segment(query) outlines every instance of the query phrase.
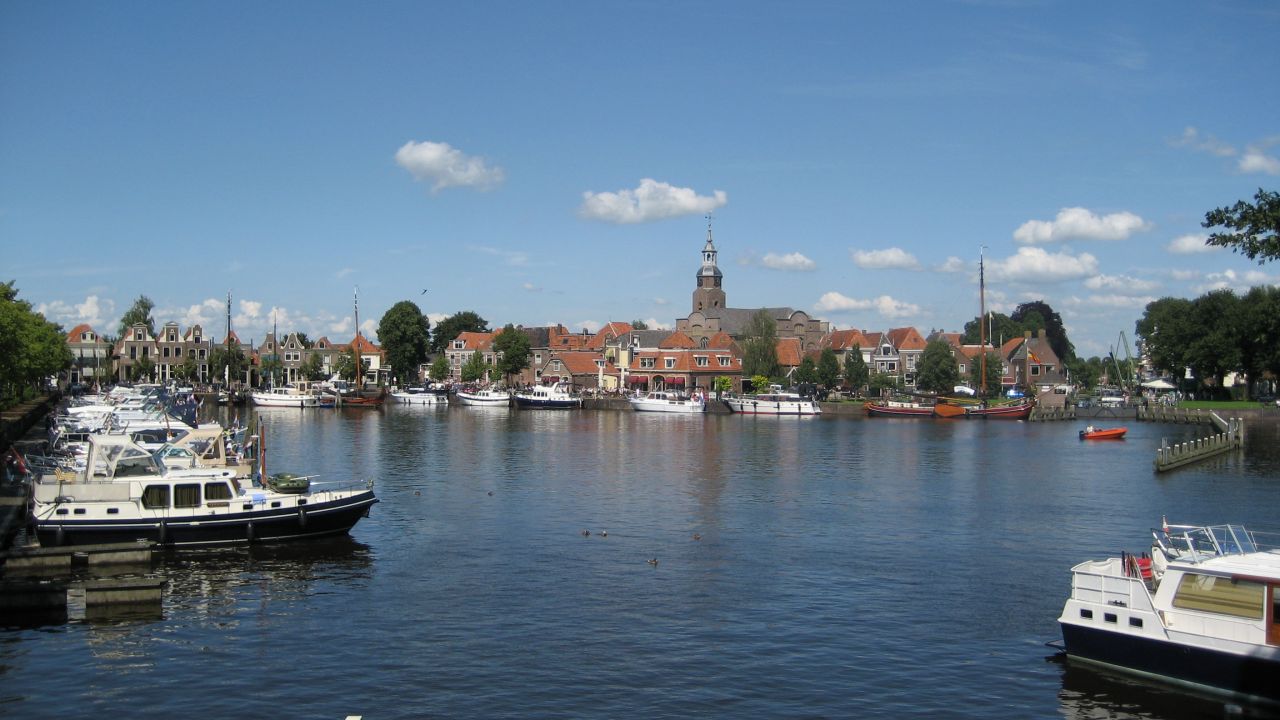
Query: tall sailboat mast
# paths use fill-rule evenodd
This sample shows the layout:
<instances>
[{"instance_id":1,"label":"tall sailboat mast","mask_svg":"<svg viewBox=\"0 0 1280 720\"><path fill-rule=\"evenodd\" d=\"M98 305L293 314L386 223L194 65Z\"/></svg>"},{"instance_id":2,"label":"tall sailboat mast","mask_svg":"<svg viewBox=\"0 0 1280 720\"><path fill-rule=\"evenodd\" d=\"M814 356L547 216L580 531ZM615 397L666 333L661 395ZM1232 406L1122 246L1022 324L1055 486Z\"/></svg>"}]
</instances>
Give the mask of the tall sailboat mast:
<instances>
[{"instance_id":1,"label":"tall sailboat mast","mask_svg":"<svg viewBox=\"0 0 1280 720\"><path fill-rule=\"evenodd\" d=\"M363 369L361 360L359 344L360 334L360 330L358 310L358 285L354 292L354 303L355 337L352 344L356 376L356 390L363 389Z\"/></svg>"},{"instance_id":2,"label":"tall sailboat mast","mask_svg":"<svg viewBox=\"0 0 1280 720\"><path fill-rule=\"evenodd\" d=\"M979 319L980 333L980 397L985 398L987 394L987 374L986 370L987 352L985 296L984 261L985 246L980 246L980 315Z\"/></svg>"}]
</instances>

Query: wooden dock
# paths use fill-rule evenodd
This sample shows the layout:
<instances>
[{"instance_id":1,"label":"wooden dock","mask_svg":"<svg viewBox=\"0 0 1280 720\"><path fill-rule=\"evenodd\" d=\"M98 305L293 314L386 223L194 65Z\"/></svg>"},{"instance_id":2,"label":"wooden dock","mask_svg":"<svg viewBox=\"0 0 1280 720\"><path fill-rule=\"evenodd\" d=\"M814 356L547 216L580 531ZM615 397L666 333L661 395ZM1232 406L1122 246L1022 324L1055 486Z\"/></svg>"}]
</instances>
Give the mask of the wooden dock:
<instances>
[{"instance_id":1,"label":"wooden dock","mask_svg":"<svg viewBox=\"0 0 1280 720\"><path fill-rule=\"evenodd\" d=\"M1214 434L1198 440L1171 446L1165 440L1157 451L1154 461L1155 472L1164 472L1178 468L1234 450L1242 448L1244 441L1244 424L1242 419L1236 418L1225 420L1215 413L1210 412L1207 419L1220 431Z\"/></svg>"}]
</instances>

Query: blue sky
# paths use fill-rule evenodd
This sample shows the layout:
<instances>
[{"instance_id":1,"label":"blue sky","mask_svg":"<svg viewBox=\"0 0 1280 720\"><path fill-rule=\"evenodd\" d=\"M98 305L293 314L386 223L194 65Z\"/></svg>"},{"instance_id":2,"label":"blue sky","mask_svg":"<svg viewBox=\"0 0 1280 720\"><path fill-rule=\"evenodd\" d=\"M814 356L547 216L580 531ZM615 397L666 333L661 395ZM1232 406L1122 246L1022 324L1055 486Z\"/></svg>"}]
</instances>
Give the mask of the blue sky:
<instances>
[{"instance_id":1,"label":"blue sky","mask_svg":"<svg viewBox=\"0 0 1280 720\"><path fill-rule=\"evenodd\" d=\"M666 328L688 313L709 211L731 307L790 306L826 319L836 328L958 330L978 313L977 262L985 245L989 307L1006 313L1027 300L1043 299L1061 314L1080 355L1104 354L1156 298L1280 282L1280 269L1203 247L1205 212L1277 187L1280 170L1280 6L1273 2L1088 3L1041 1L906 2L178 3L9 2L0 10L0 278L64 328L86 321L108 334L140 293L154 300L156 322L200 323L221 337L228 291L239 337L259 341L272 324L341 342L352 337L352 294L359 287L361 324L370 330L396 301L411 300L433 319L472 309L494 325L562 323L576 330L639 318Z\"/></svg>"}]
</instances>

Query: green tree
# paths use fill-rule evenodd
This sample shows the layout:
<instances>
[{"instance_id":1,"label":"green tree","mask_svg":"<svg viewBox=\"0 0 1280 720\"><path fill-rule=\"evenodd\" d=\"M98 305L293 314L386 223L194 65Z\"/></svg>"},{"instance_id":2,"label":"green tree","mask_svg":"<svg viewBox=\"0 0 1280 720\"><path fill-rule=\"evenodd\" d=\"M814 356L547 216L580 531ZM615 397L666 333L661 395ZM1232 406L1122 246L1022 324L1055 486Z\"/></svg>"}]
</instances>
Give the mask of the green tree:
<instances>
[{"instance_id":1,"label":"green tree","mask_svg":"<svg viewBox=\"0 0 1280 720\"><path fill-rule=\"evenodd\" d=\"M305 358L299 367L299 371L304 379L311 381L321 380L324 379L324 374L323 363L319 355L314 353L307 353Z\"/></svg>"},{"instance_id":2,"label":"green tree","mask_svg":"<svg viewBox=\"0 0 1280 720\"><path fill-rule=\"evenodd\" d=\"M138 324L144 324L150 336L155 337L154 323L151 314L154 304L146 295L140 295L134 302L130 309L124 313L120 321L119 330L119 335L123 337L128 329Z\"/></svg>"},{"instance_id":3,"label":"green tree","mask_svg":"<svg viewBox=\"0 0 1280 720\"><path fill-rule=\"evenodd\" d=\"M1095 356L1087 359L1077 357L1065 363L1073 383L1089 391L1096 387L1100 378L1103 364L1100 358Z\"/></svg>"},{"instance_id":4,"label":"green tree","mask_svg":"<svg viewBox=\"0 0 1280 720\"><path fill-rule=\"evenodd\" d=\"M743 375L751 376L762 375L771 378L780 376L780 366L777 355L777 345L776 322L768 310L762 309L752 315L745 329L742 342L743 352Z\"/></svg>"},{"instance_id":5,"label":"green tree","mask_svg":"<svg viewBox=\"0 0 1280 720\"><path fill-rule=\"evenodd\" d=\"M444 355L440 353L431 364L429 370L429 377L436 382L441 382L449 378L450 374L450 368L448 358Z\"/></svg>"},{"instance_id":6,"label":"green tree","mask_svg":"<svg viewBox=\"0 0 1280 720\"><path fill-rule=\"evenodd\" d=\"M834 350L828 347L822 350L817 365L818 383L828 389L834 388L839 384L841 370L838 357Z\"/></svg>"},{"instance_id":7,"label":"green tree","mask_svg":"<svg viewBox=\"0 0 1280 720\"><path fill-rule=\"evenodd\" d=\"M713 389L717 394L717 398L721 394L732 390L733 386L733 382L732 378L725 376L717 376L713 383Z\"/></svg>"},{"instance_id":8,"label":"green tree","mask_svg":"<svg viewBox=\"0 0 1280 720\"><path fill-rule=\"evenodd\" d=\"M282 379L283 366L278 354L272 354L263 356L260 363L260 373L262 377L268 379L270 385L274 385Z\"/></svg>"},{"instance_id":9,"label":"green tree","mask_svg":"<svg viewBox=\"0 0 1280 720\"><path fill-rule=\"evenodd\" d=\"M44 380L71 367L74 358L66 343L66 338L60 327L46 320L40 313L34 312L29 303L18 299L18 292L12 281L0 285L0 405L23 399L28 394L37 392Z\"/></svg>"},{"instance_id":10,"label":"green tree","mask_svg":"<svg viewBox=\"0 0 1280 720\"><path fill-rule=\"evenodd\" d=\"M1188 363L1201 383L1212 378L1214 388L1223 389L1225 375L1241 368L1240 300L1230 288L1209 292L1193 301L1192 320L1197 331L1188 348Z\"/></svg>"},{"instance_id":11,"label":"green tree","mask_svg":"<svg viewBox=\"0 0 1280 720\"><path fill-rule=\"evenodd\" d=\"M863 358L860 346L855 345L846 355L843 371L843 377L845 381L855 393L860 393L867 384L869 377L869 370Z\"/></svg>"},{"instance_id":12,"label":"green tree","mask_svg":"<svg viewBox=\"0 0 1280 720\"><path fill-rule=\"evenodd\" d=\"M1022 337L1024 329L1020 323L1001 313L988 312L988 316L986 340L994 346L998 347L1004 342L1013 338ZM979 345L981 341L981 331L980 318L975 317L974 319L965 324L962 339L962 343L966 345Z\"/></svg>"},{"instance_id":13,"label":"green tree","mask_svg":"<svg viewBox=\"0 0 1280 720\"><path fill-rule=\"evenodd\" d=\"M938 394L952 392L959 381L959 369L950 344L940 340L935 340L928 343L917 364L916 382L917 389Z\"/></svg>"},{"instance_id":14,"label":"green tree","mask_svg":"<svg viewBox=\"0 0 1280 720\"><path fill-rule=\"evenodd\" d=\"M635 319L630 323L633 330L649 330L648 324L644 321L639 319Z\"/></svg>"},{"instance_id":15,"label":"green tree","mask_svg":"<svg viewBox=\"0 0 1280 720\"><path fill-rule=\"evenodd\" d=\"M150 357L144 356L132 364L129 369L129 377L131 381L135 382L152 380L154 376L155 364Z\"/></svg>"},{"instance_id":16,"label":"green tree","mask_svg":"<svg viewBox=\"0 0 1280 720\"><path fill-rule=\"evenodd\" d=\"M473 311L461 311L439 322L430 339L430 350L432 355L438 355L444 352L449 344L463 332L489 332L488 322Z\"/></svg>"},{"instance_id":17,"label":"green tree","mask_svg":"<svg viewBox=\"0 0 1280 720\"><path fill-rule=\"evenodd\" d=\"M1229 228L1235 232L1212 232L1206 241L1206 245L1230 248L1234 251L1260 263L1280 258L1280 193L1266 191L1260 188L1255 196L1255 204L1239 201L1234 206L1218 208L1206 213L1202 226L1208 229L1219 227Z\"/></svg>"},{"instance_id":18,"label":"green tree","mask_svg":"<svg viewBox=\"0 0 1280 720\"><path fill-rule=\"evenodd\" d=\"M304 349L308 349L312 347L313 344L306 333L302 332L296 332L295 334L298 341Z\"/></svg>"},{"instance_id":19,"label":"green tree","mask_svg":"<svg viewBox=\"0 0 1280 720\"><path fill-rule=\"evenodd\" d=\"M987 397L998 395L1001 391L1002 385L1003 365L999 354L992 351L986 353L985 371L986 375L985 392ZM977 393L982 394L984 386L982 381L983 367L982 357L974 357L969 366L967 382Z\"/></svg>"},{"instance_id":20,"label":"green tree","mask_svg":"<svg viewBox=\"0 0 1280 720\"><path fill-rule=\"evenodd\" d=\"M460 369L460 379L464 382L475 382L481 380L489 366L485 361L481 351L476 350Z\"/></svg>"},{"instance_id":21,"label":"green tree","mask_svg":"<svg viewBox=\"0 0 1280 720\"><path fill-rule=\"evenodd\" d=\"M1010 319L1019 324L1024 332L1030 329L1034 334L1040 329L1046 330L1046 338L1051 348L1061 361L1065 362L1075 357L1074 347L1068 338L1061 317L1043 299L1021 304L1019 304Z\"/></svg>"},{"instance_id":22,"label":"green tree","mask_svg":"<svg viewBox=\"0 0 1280 720\"><path fill-rule=\"evenodd\" d=\"M793 376L793 381L797 384L817 384L818 380L818 375L816 363L811 357L806 356L802 359Z\"/></svg>"},{"instance_id":23,"label":"green tree","mask_svg":"<svg viewBox=\"0 0 1280 720\"><path fill-rule=\"evenodd\" d=\"M1180 378L1190 364L1188 349L1198 333L1193 321L1193 301L1182 298L1165 297L1147 304L1142 317L1135 323L1135 336L1139 339L1152 366L1156 369Z\"/></svg>"},{"instance_id":24,"label":"green tree","mask_svg":"<svg viewBox=\"0 0 1280 720\"><path fill-rule=\"evenodd\" d=\"M342 379L349 381L354 381L357 375L355 355L353 351L348 351L339 354L336 359L334 365L334 372Z\"/></svg>"},{"instance_id":25,"label":"green tree","mask_svg":"<svg viewBox=\"0 0 1280 720\"><path fill-rule=\"evenodd\" d=\"M886 393L884 391L896 392L901 390L901 378L895 374L889 373L877 373L869 375L868 384L870 393L874 396L880 396Z\"/></svg>"},{"instance_id":26,"label":"green tree","mask_svg":"<svg viewBox=\"0 0 1280 720\"><path fill-rule=\"evenodd\" d=\"M757 393L767 390L771 382L770 376L762 375L754 375L750 378L752 386L752 392Z\"/></svg>"},{"instance_id":27,"label":"green tree","mask_svg":"<svg viewBox=\"0 0 1280 720\"><path fill-rule=\"evenodd\" d=\"M243 382L249 365L249 360L245 355L238 341L233 340L228 344L215 347L210 354L209 365L213 374L220 383L225 377L230 383Z\"/></svg>"},{"instance_id":28,"label":"green tree","mask_svg":"<svg viewBox=\"0 0 1280 720\"><path fill-rule=\"evenodd\" d=\"M172 371L176 379L187 381L198 380L199 368L195 358L189 354L181 364L174 367Z\"/></svg>"},{"instance_id":29,"label":"green tree","mask_svg":"<svg viewBox=\"0 0 1280 720\"><path fill-rule=\"evenodd\" d=\"M394 377L402 384L417 381L419 368L427 359L430 340L429 321L414 302L405 300L395 304L382 316L377 329L377 336L385 352Z\"/></svg>"},{"instance_id":30,"label":"green tree","mask_svg":"<svg viewBox=\"0 0 1280 720\"><path fill-rule=\"evenodd\" d=\"M511 377L519 374L528 366L531 353L530 338L522 331L515 328L512 324L508 324L495 338L493 345L495 351L499 354L496 366L497 371L509 382Z\"/></svg>"}]
</instances>

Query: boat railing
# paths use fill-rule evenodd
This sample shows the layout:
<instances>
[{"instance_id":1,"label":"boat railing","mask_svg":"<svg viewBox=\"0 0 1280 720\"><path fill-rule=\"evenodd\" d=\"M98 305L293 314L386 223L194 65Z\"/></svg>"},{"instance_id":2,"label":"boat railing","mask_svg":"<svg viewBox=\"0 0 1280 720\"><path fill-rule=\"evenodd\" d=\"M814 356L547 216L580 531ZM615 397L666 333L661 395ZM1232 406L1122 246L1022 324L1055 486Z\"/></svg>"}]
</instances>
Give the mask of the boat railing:
<instances>
[{"instance_id":1,"label":"boat railing","mask_svg":"<svg viewBox=\"0 0 1280 720\"><path fill-rule=\"evenodd\" d=\"M1154 541L1169 558L1198 563L1216 557L1245 554L1280 548L1280 537L1272 533L1254 533L1242 526L1229 524L1214 526L1168 525L1152 530ZM1264 542L1257 541L1260 534Z\"/></svg>"},{"instance_id":2,"label":"boat railing","mask_svg":"<svg viewBox=\"0 0 1280 720\"><path fill-rule=\"evenodd\" d=\"M1074 567L1072 574L1072 598L1082 602L1141 610L1153 611L1150 589L1142 577L1126 569L1127 558L1114 557L1105 560L1087 561Z\"/></svg>"}]
</instances>

